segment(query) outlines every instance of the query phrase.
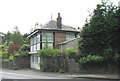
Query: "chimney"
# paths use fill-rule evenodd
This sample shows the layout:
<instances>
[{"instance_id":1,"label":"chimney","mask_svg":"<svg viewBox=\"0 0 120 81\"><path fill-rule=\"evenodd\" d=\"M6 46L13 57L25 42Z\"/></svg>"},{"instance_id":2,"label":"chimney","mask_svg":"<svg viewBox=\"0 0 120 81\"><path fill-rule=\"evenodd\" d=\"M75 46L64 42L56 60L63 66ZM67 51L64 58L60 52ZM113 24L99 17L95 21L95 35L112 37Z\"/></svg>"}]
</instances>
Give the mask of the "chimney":
<instances>
[{"instance_id":1,"label":"chimney","mask_svg":"<svg viewBox=\"0 0 120 81\"><path fill-rule=\"evenodd\" d=\"M120 8L120 0L118 3L118 7Z\"/></svg>"},{"instance_id":2,"label":"chimney","mask_svg":"<svg viewBox=\"0 0 120 81\"><path fill-rule=\"evenodd\" d=\"M60 13L58 13L57 23L57 27L60 29L62 29L62 18L60 17Z\"/></svg>"}]
</instances>

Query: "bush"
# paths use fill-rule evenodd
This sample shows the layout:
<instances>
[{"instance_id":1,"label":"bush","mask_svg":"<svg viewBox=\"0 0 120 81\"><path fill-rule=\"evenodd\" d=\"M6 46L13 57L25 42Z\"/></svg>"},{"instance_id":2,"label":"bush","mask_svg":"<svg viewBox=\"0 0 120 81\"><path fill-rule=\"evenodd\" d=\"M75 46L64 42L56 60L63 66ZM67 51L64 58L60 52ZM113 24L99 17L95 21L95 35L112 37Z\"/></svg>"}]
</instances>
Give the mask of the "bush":
<instances>
[{"instance_id":1,"label":"bush","mask_svg":"<svg viewBox=\"0 0 120 81\"><path fill-rule=\"evenodd\" d=\"M10 62L10 60L8 59L2 59L3 62Z\"/></svg>"},{"instance_id":2,"label":"bush","mask_svg":"<svg viewBox=\"0 0 120 81\"><path fill-rule=\"evenodd\" d=\"M38 55L43 56L60 56L62 52L60 51L62 50L56 49L52 49L46 48L48 49L43 49L38 51Z\"/></svg>"},{"instance_id":3,"label":"bush","mask_svg":"<svg viewBox=\"0 0 120 81\"><path fill-rule=\"evenodd\" d=\"M67 48L66 52L66 56L67 54L68 56L71 55L76 54L76 50L73 48Z\"/></svg>"},{"instance_id":4,"label":"bush","mask_svg":"<svg viewBox=\"0 0 120 81\"><path fill-rule=\"evenodd\" d=\"M65 71L61 69L57 71L59 72L57 73L65 73Z\"/></svg>"},{"instance_id":5,"label":"bush","mask_svg":"<svg viewBox=\"0 0 120 81\"><path fill-rule=\"evenodd\" d=\"M15 57L11 54L10 53L9 60L10 61L12 61L14 58Z\"/></svg>"},{"instance_id":6,"label":"bush","mask_svg":"<svg viewBox=\"0 0 120 81\"><path fill-rule=\"evenodd\" d=\"M24 43L20 49L20 51L26 51L30 49L30 45L25 44Z\"/></svg>"},{"instance_id":7,"label":"bush","mask_svg":"<svg viewBox=\"0 0 120 81\"><path fill-rule=\"evenodd\" d=\"M0 58L4 58L7 59L8 57L8 47L4 45L0 45Z\"/></svg>"},{"instance_id":8,"label":"bush","mask_svg":"<svg viewBox=\"0 0 120 81\"><path fill-rule=\"evenodd\" d=\"M100 62L101 62L105 59L101 56L97 56L93 55L94 56L89 55L86 57L82 57L79 61L80 65L85 65L89 63L90 64L91 63L92 64Z\"/></svg>"},{"instance_id":9,"label":"bush","mask_svg":"<svg viewBox=\"0 0 120 81\"><path fill-rule=\"evenodd\" d=\"M20 54L21 53L18 52L14 53L14 56L20 56Z\"/></svg>"},{"instance_id":10,"label":"bush","mask_svg":"<svg viewBox=\"0 0 120 81\"><path fill-rule=\"evenodd\" d=\"M20 51L20 56L28 56L29 54L29 52L27 51Z\"/></svg>"},{"instance_id":11,"label":"bush","mask_svg":"<svg viewBox=\"0 0 120 81\"><path fill-rule=\"evenodd\" d=\"M22 68L20 68L16 66L15 66L11 69L16 70L20 70Z\"/></svg>"}]
</instances>

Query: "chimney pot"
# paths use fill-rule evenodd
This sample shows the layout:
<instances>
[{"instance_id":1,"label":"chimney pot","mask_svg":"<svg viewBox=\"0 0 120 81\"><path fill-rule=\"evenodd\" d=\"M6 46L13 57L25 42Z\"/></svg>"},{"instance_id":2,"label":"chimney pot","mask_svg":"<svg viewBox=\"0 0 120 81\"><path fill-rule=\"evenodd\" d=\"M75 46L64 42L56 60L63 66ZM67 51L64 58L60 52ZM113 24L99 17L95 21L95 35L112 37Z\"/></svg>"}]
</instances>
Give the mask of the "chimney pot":
<instances>
[{"instance_id":1,"label":"chimney pot","mask_svg":"<svg viewBox=\"0 0 120 81\"><path fill-rule=\"evenodd\" d=\"M62 29L62 18L60 17L60 13L58 13L57 23L57 27L60 29Z\"/></svg>"}]
</instances>

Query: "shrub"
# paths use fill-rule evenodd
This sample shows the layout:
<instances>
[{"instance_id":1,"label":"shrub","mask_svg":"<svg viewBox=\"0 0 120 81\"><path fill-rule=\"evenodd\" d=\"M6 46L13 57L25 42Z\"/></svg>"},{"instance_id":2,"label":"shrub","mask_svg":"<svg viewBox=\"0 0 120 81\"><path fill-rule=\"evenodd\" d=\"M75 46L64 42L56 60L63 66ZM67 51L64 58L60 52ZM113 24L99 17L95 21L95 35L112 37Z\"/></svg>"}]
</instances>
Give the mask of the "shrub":
<instances>
[{"instance_id":1,"label":"shrub","mask_svg":"<svg viewBox=\"0 0 120 81\"><path fill-rule=\"evenodd\" d=\"M14 58L15 57L11 54L10 53L9 60L10 61L12 61Z\"/></svg>"},{"instance_id":2,"label":"shrub","mask_svg":"<svg viewBox=\"0 0 120 81\"><path fill-rule=\"evenodd\" d=\"M59 72L57 73L65 73L65 71L61 69L57 71Z\"/></svg>"},{"instance_id":3,"label":"shrub","mask_svg":"<svg viewBox=\"0 0 120 81\"><path fill-rule=\"evenodd\" d=\"M19 51L20 47L20 45L14 44L10 47L10 53L15 53L13 52Z\"/></svg>"},{"instance_id":4,"label":"shrub","mask_svg":"<svg viewBox=\"0 0 120 81\"><path fill-rule=\"evenodd\" d=\"M43 56L60 56L61 52L61 50L57 49L52 49L46 48L48 49L43 49L38 51L38 55Z\"/></svg>"},{"instance_id":5,"label":"shrub","mask_svg":"<svg viewBox=\"0 0 120 81\"><path fill-rule=\"evenodd\" d=\"M82 57L79 61L80 65L84 65L88 63L93 63L94 62L95 63L103 61L105 59L101 56L97 56L93 55L94 56L89 55L86 57Z\"/></svg>"},{"instance_id":6,"label":"shrub","mask_svg":"<svg viewBox=\"0 0 120 81\"><path fill-rule=\"evenodd\" d=\"M3 62L9 62L11 60L7 59L2 59Z\"/></svg>"},{"instance_id":7,"label":"shrub","mask_svg":"<svg viewBox=\"0 0 120 81\"><path fill-rule=\"evenodd\" d=\"M0 58L8 58L8 49L7 51L8 47L4 45L0 45Z\"/></svg>"},{"instance_id":8,"label":"shrub","mask_svg":"<svg viewBox=\"0 0 120 81\"><path fill-rule=\"evenodd\" d=\"M15 66L11 69L16 70L20 70L22 68L20 68L16 66Z\"/></svg>"},{"instance_id":9,"label":"shrub","mask_svg":"<svg viewBox=\"0 0 120 81\"><path fill-rule=\"evenodd\" d=\"M30 49L30 45L25 44L24 43L20 49L20 51L26 51Z\"/></svg>"},{"instance_id":10,"label":"shrub","mask_svg":"<svg viewBox=\"0 0 120 81\"><path fill-rule=\"evenodd\" d=\"M67 48L66 52L66 56L67 54L68 56L71 55L76 54L76 50L73 48Z\"/></svg>"},{"instance_id":11,"label":"shrub","mask_svg":"<svg viewBox=\"0 0 120 81\"><path fill-rule=\"evenodd\" d=\"M54 51L53 56L60 56L62 52L60 49L53 49L53 53Z\"/></svg>"},{"instance_id":12,"label":"shrub","mask_svg":"<svg viewBox=\"0 0 120 81\"><path fill-rule=\"evenodd\" d=\"M23 56L28 56L29 54L29 52L27 51L20 51L20 55Z\"/></svg>"}]
</instances>

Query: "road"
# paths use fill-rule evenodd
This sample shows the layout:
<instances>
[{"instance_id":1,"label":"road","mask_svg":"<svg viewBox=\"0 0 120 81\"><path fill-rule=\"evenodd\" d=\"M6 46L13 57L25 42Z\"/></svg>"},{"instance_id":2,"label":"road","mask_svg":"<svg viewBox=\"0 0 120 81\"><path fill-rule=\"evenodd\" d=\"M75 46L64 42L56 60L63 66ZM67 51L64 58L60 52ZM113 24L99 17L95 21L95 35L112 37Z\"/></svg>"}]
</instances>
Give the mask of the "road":
<instances>
[{"instance_id":1,"label":"road","mask_svg":"<svg viewBox=\"0 0 120 81\"><path fill-rule=\"evenodd\" d=\"M31 74L28 75L16 73L4 72L0 72L1 75L2 73L2 78L5 79L65 79L67 78L55 77L42 76L30 75Z\"/></svg>"},{"instance_id":2,"label":"road","mask_svg":"<svg viewBox=\"0 0 120 81\"><path fill-rule=\"evenodd\" d=\"M36 76L36 75L30 75L30 74L29 75L25 75L25 74L19 74L20 73L0 72L0 74L2 74L2 78L3 80L2 81L54 81L55 80L56 81L57 78L58 81L115 81L115 80L98 80L98 79L87 79L87 78L74 78L74 79L71 79L71 78L62 78L62 77L49 77L49 76L41 76L41 75L40 76ZM116 81L117 81L117 80Z\"/></svg>"}]
</instances>

